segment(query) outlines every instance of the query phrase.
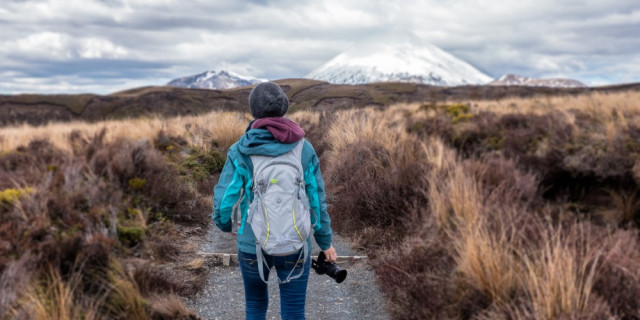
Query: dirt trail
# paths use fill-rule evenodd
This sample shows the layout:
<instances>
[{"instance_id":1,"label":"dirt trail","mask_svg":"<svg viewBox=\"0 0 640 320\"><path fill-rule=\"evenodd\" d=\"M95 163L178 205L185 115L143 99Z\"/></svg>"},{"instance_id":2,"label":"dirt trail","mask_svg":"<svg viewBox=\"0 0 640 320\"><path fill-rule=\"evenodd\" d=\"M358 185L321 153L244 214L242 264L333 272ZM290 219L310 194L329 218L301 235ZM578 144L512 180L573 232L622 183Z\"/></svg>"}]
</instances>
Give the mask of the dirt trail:
<instances>
[{"instance_id":1,"label":"dirt trail","mask_svg":"<svg viewBox=\"0 0 640 320\"><path fill-rule=\"evenodd\" d=\"M341 267L348 270L348 275L344 283L338 284L332 279L325 275L316 275L312 268L307 289L306 314L306 319L358 319L379 320L390 319L385 309L385 301L376 283L374 273L366 261L340 263ZM204 319L213 320L244 319L244 294L241 274L238 266L234 264L227 267L223 266L219 263L209 263L209 274L206 285L200 293L186 301L187 305ZM236 253L236 238L230 234L219 231L212 223L208 233L201 242L199 251L204 252L227 253ZM280 319L280 302L277 284L273 283L269 285L269 310L267 314L267 319ZM347 241L334 234L333 244L340 256L359 255L351 249ZM312 239L313 246L312 255L316 256L320 250Z\"/></svg>"}]
</instances>

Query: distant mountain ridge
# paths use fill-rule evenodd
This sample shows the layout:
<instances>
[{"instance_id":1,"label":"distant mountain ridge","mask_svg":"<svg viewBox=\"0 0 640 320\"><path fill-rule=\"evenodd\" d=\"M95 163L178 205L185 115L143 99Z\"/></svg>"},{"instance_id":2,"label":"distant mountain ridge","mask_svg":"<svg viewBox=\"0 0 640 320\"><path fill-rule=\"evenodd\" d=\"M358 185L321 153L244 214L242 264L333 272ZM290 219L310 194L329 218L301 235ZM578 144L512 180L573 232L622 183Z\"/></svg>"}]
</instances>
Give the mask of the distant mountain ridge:
<instances>
[{"instance_id":1,"label":"distant mountain ridge","mask_svg":"<svg viewBox=\"0 0 640 320\"><path fill-rule=\"evenodd\" d=\"M175 79L166 84L170 86L186 88L218 89L227 89L252 85L254 84L268 81L267 79L263 79L240 75L229 71L222 70L218 71L207 71L199 74Z\"/></svg>"},{"instance_id":2,"label":"distant mountain ridge","mask_svg":"<svg viewBox=\"0 0 640 320\"><path fill-rule=\"evenodd\" d=\"M584 88L589 86L579 81L571 79L555 78L533 78L525 77L513 74L506 74L500 78L489 83L489 85L502 86L519 86L542 87L567 88Z\"/></svg>"},{"instance_id":3,"label":"distant mountain ridge","mask_svg":"<svg viewBox=\"0 0 640 320\"><path fill-rule=\"evenodd\" d=\"M468 63L435 46L420 39L416 36L407 32L392 32L386 35L376 36L356 44L350 49L340 54L303 77L338 84L362 84L378 82L406 82L445 86L452 86L472 84L486 84L493 79Z\"/></svg>"},{"instance_id":4,"label":"distant mountain ridge","mask_svg":"<svg viewBox=\"0 0 640 320\"><path fill-rule=\"evenodd\" d=\"M161 115L169 117L181 115L195 115L213 111L231 111L248 112L248 97L252 87L245 87L226 90L195 90L168 86L135 88L106 95L81 94L75 95L30 94L12 95L0 95L0 126L17 125L24 123L39 125L57 121L69 121L76 120L91 121ZM574 95L596 92L604 93L629 91L640 92L640 83L636 83L602 87L564 88L514 86L492 86L488 85L447 87L410 83L387 82L362 85L338 85L320 81L305 79L284 79L274 81L283 88L290 101L289 113L301 110L333 111L339 109L360 108L374 105L385 106L397 103L420 103L438 101L456 101L500 99L511 97L530 97L544 95Z\"/></svg>"}]
</instances>

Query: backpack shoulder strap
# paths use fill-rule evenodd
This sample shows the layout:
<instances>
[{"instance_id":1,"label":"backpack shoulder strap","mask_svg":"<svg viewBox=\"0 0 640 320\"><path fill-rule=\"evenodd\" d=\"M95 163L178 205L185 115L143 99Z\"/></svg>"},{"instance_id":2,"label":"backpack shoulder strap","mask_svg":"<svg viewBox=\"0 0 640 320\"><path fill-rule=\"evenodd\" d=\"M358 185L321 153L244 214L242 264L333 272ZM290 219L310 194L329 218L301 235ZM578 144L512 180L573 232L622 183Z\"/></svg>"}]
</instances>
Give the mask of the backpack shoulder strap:
<instances>
[{"instance_id":1,"label":"backpack shoulder strap","mask_svg":"<svg viewBox=\"0 0 640 320\"><path fill-rule=\"evenodd\" d=\"M304 265L309 258L310 250L306 240L303 245L303 248L300 253L295 264L285 279L286 280L282 280L276 275L277 282L280 284L288 283L292 280L298 279L303 275L304 271ZM256 244L256 252L258 269L259 275L262 281L268 285L269 281L265 279L263 267L270 268L264 258L260 244ZM301 259L303 260L303 265L299 273L293 276L293 274Z\"/></svg>"},{"instance_id":2,"label":"backpack shoulder strap","mask_svg":"<svg viewBox=\"0 0 640 320\"><path fill-rule=\"evenodd\" d=\"M297 144L292 151L297 159L300 159L300 162L302 162L302 152L304 145L305 140L303 137Z\"/></svg>"}]
</instances>

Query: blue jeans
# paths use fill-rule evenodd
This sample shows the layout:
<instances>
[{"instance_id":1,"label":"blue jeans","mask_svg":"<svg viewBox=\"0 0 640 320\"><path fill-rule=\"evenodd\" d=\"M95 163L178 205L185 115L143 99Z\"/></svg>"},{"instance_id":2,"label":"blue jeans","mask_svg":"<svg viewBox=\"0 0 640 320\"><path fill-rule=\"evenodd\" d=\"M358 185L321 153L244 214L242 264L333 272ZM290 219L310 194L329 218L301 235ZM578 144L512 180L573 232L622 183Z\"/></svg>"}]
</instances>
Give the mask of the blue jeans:
<instances>
[{"instance_id":1,"label":"blue jeans","mask_svg":"<svg viewBox=\"0 0 640 320\"><path fill-rule=\"evenodd\" d=\"M263 266L265 280L268 280L269 273L271 268L275 266L278 278L284 281L295 265L297 270L294 270L292 276L296 275L300 272L300 268L304 268L304 272L300 278L291 280L289 283L283 283L279 284L281 304L281 316L283 320L292 320L305 319L305 311L306 289L309 275L310 263L310 257L304 264L301 262L296 265L299 254L295 254L286 256L276 256L264 255L266 261L269 267L269 270ZM246 319L251 320L257 319L262 320L266 319L266 315L268 306L268 287L261 279L259 274L257 258L255 254L239 252L238 259L243 279L245 293Z\"/></svg>"}]
</instances>

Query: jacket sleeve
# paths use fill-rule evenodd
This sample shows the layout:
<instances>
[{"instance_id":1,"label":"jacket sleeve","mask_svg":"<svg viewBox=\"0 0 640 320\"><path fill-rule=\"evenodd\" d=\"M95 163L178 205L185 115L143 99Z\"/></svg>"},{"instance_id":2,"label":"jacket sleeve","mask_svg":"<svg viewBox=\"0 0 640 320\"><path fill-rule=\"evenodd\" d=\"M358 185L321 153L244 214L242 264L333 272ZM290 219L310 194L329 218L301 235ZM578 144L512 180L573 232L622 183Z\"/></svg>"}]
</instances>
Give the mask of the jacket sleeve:
<instances>
[{"instance_id":1,"label":"jacket sleeve","mask_svg":"<svg viewBox=\"0 0 640 320\"><path fill-rule=\"evenodd\" d=\"M321 176L320 166L318 158L312 146L307 142L302 154L308 153L308 157L302 157L308 160L305 172L305 187L312 211L311 218L311 224L315 223L314 232L314 237L318 245L322 250L326 250L331 246L332 236L332 230L330 225L331 221L327 209L324 181Z\"/></svg>"},{"instance_id":2,"label":"jacket sleeve","mask_svg":"<svg viewBox=\"0 0 640 320\"><path fill-rule=\"evenodd\" d=\"M238 200L241 194L241 190L244 184L241 174L242 170L238 170L237 160L232 157L230 150L218 182L214 189L213 210L212 218L219 229L225 232L230 232L232 229L232 224L231 217L234 205Z\"/></svg>"}]
</instances>

